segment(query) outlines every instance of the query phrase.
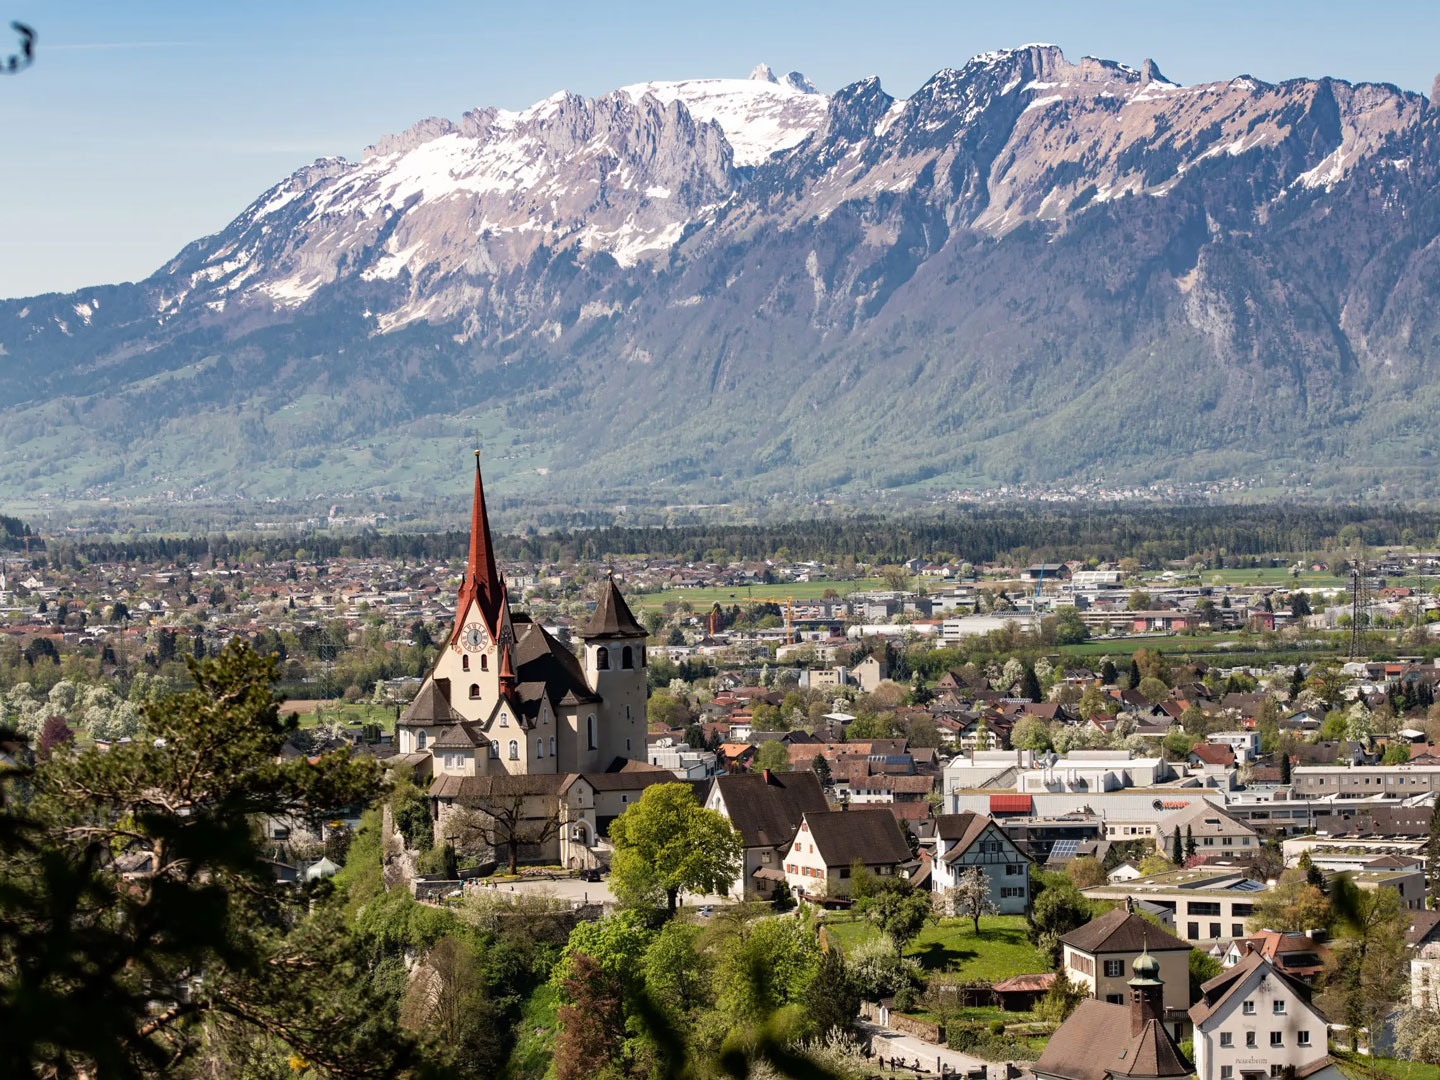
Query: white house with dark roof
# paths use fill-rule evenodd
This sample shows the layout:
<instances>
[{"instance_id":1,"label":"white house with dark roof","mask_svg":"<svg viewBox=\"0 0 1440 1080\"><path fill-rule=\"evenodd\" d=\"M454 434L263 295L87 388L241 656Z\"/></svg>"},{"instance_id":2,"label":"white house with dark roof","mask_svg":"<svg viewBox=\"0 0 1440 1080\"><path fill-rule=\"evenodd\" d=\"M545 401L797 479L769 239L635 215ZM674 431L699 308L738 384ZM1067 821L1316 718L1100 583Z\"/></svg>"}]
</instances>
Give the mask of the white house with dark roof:
<instances>
[{"instance_id":1,"label":"white house with dark roof","mask_svg":"<svg viewBox=\"0 0 1440 1080\"><path fill-rule=\"evenodd\" d=\"M938 815L934 820L935 853L931 873L931 890L942 896L957 884L961 874L973 867L980 867L989 879L991 899L1000 914L1026 914L1030 905L1029 872L1030 860L988 815L970 812L957 814Z\"/></svg>"},{"instance_id":2,"label":"white house with dark roof","mask_svg":"<svg viewBox=\"0 0 1440 1080\"><path fill-rule=\"evenodd\" d=\"M744 859L741 873L732 886L731 895L738 900L749 896L770 897L779 881L786 880L784 867L786 854L806 814L829 812L828 804L816 774L808 770L785 772L760 771L717 776L711 781L704 805L729 819L742 838Z\"/></svg>"},{"instance_id":3,"label":"white house with dark roof","mask_svg":"<svg viewBox=\"0 0 1440 1080\"><path fill-rule=\"evenodd\" d=\"M911 859L909 847L893 814L887 809L858 809L806 813L785 852L784 876L793 894L815 898L848 897L853 867L858 863L879 877L899 876L902 866Z\"/></svg>"},{"instance_id":4,"label":"white house with dark roof","mask_svg":"<svg viewBox=\"0 0 1440 1080\"><path fill-rule=\"evenodd\" d=\"M1311 1003L1309 990L1302 982L1276 969L1260 952L1250 951L1244 959L1201 987L1201 998L1188 1011L1194 1027L1193 1050L1198 1080L1267 1080L1293 1068L1300 1080L1345 1080L1337 1064L1328 1055L1327 1020Z\"/></svg>"}]
</instances>

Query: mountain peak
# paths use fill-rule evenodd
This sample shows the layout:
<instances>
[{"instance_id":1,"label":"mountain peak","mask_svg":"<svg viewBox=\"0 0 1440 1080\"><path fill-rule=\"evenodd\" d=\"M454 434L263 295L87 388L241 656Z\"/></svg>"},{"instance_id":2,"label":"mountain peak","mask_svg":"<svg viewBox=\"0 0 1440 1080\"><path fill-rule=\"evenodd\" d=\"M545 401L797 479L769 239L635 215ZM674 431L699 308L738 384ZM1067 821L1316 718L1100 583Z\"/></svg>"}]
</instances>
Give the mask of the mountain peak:
<instances>
[{"instance_id":1,"label":"mountain peak","mask_svg":"<svg viewBox=\"0 0 1440 1080\"><path fill-rule=\"evenodd\" d=\"M766 63L761 62L753 69L748 77L750 80L777 83L779 82L771 68Z\"/></svg>"}]
</instances>

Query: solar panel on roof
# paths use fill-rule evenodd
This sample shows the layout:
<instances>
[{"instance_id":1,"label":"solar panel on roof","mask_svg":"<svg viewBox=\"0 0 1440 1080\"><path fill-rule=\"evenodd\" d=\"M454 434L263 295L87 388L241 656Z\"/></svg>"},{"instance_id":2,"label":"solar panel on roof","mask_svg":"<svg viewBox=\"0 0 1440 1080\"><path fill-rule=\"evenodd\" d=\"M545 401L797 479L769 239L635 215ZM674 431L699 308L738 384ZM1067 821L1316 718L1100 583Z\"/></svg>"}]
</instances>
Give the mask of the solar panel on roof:
<instances>
[{"instance_id":1,"label":"solar panel on roof","mask_svg":"<svg viewBox=\"0 0 1440 1080\"><path fill-rule=\"evenodd\" d=\"M1057 841L1052 848L1050 854L1050 859L1072 859L1076 857L1080 841L1073 839L1063 839Z\"/></svg>"}]
</instances>

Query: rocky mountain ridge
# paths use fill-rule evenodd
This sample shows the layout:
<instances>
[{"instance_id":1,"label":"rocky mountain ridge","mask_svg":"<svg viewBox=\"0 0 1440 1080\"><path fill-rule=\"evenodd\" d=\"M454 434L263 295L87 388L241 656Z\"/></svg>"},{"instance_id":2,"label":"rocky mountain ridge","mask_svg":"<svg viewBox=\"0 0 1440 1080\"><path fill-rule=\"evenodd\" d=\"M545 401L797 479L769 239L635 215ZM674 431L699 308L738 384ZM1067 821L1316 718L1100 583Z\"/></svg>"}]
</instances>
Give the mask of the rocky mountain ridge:
<instances>
[{"instance_id":1,"label":"rocky mountain ridge","mask_svg":"<svg viewBox=\"0 0 1440 1080\"><path fill-rule=\"evenodd\" d=\"M1034 45L979 56L896 101L871 78L823 96L799 73L633 85L593 100L562 92L518 113L483 108L380 139L356 162L321 160L272 187L219 234L194 242L146 282L0 303L0 375L7 459L23 462L12 491L54 483L57 433L77 429L88 459L61 469L61 489L182 490L196 483L252 494L345 478L373 490L427 479L461 430L492 431L516 442L516 488L611 492L922 487L984 479L1247 475L1257 468L1337 477L1354 465L1424 486L1432 437L1408 424L1428 408L1436 200L1436 114L1424 97L1386 86L1328 79L1176 85L1150 60L1136 68ZM1106 416L1128 381L1182 392L1147 416L1081 441L1055 437L1081 417ZM139 414L164 451L113 453L127 416ZM198 416L224 433L200 454L183 448ZM333 446L337 434L371 454L369 472Z\"/></svg>"}]
</instances>

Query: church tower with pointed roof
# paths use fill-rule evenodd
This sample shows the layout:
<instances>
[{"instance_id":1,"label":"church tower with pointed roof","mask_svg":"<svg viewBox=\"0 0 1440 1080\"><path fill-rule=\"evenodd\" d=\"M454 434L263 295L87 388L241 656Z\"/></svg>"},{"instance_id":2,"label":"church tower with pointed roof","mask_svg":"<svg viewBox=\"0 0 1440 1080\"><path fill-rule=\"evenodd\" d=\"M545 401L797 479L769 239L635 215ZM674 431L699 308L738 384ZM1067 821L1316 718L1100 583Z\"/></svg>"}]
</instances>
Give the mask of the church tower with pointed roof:
<instances>
[{"instance_id":1,"label":"church tower with pointed roof","mask_svg":"<svg viewBox=\"0 0 1440 1080\"><path fill-rule=\"evenodd\" d=\"M590 686L606 700L609 721L598 740L602 755L610 758L643 756L645 747L647 684L646 632L633 615L610 572L601 586L595 609L585 626L578 631L583 647L585 676Z\"/></svg>"},{"instance_id":2,"label":"church tower with pointed roof","mask_svg":"<svg viewBox=\"0 0 1440 1080\"><path fill-rule=\"evenodd\" d=\"M524 612L512 611L495 555L477 451L468 556L451 630L427 679L398 724L400 754L427 757L435 780L432 790L456 788L468 777L604 771L618 758L644 758L646 721L645 634L612 580L607 581L593 617L581 633L586 653L583 661Z\"/></svg>"}]
</instances>

